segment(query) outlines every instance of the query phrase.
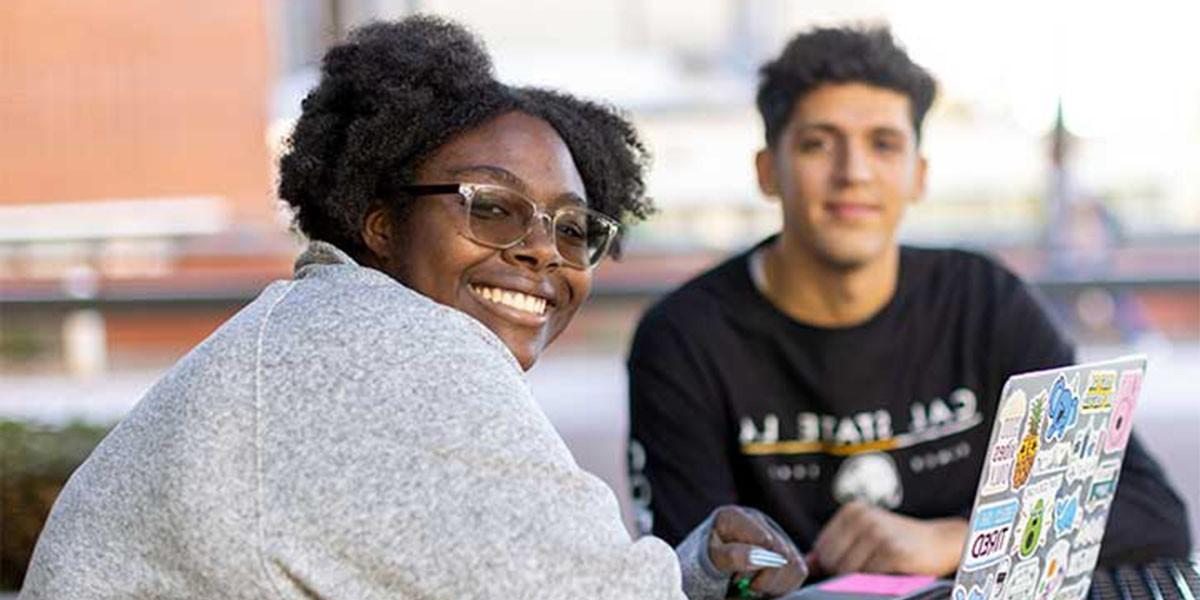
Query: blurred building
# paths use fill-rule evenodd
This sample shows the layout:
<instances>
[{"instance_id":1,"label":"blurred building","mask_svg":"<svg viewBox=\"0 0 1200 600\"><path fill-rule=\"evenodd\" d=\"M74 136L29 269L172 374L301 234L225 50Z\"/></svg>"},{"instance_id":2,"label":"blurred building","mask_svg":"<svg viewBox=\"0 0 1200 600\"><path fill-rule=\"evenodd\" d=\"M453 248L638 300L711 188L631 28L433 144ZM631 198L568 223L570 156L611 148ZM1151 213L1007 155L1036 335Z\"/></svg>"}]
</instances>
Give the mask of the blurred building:
<instances>
[{"instance_id":1,"label":"blurred building","mask_svg":"<svg viewBox=\"0 0 1200 600\"><path fill-rule=\"evenodd\" d=\"M69 370L78 374L141 365L160 369L192 346L272 279L286 276L299 244L273 194L272 169L306 93L315 83L323 50L357 24L424 11L459 19L485 38L503 81L550 86L627 108L655 156L648 187L661 211L632 235L624 262L604 265L597 273L596 298L556 348L621 352L637 314L653 298L690 275L778 228L778 207L758 194L751 166L762 132L753 104L757 68L796 31L816 24L889 21L915 56L940 76L941 94L928 119L925 146L932 163L929 197L912 211L901 234L911 242L966 245L991 251L1043 287L1077 335L1086 341L1127 342L1147 332L1191 340L1200 337L1200 104L1200 76L1162 77L1177 88L1149 99L1178 114L1172 122L1148 117L1137 122L1176 126L1148 131L1097 130L1095 118L1073 121L1093 136L1079 142L1071 163L1051 164L1049 146L1054 103L1065 97L1067 115L1094 115L1097 109L1078 99L1124 97L1120 93L1084 95L1093 79L1064 77L1062 90L1046 84L1045 66L1087 59L1089 33L1107 34L1122 9L1101 9L1092 30L1072 29L1082 51L1059 43L1068 9L1016 12L1003 8L965 10L952 2L923 3L760 0L625 0L504 2L495 0L303 0L166 4L149 0L7 0L0 8L0 204L0 370ZM1051 181L1067 168L1075 194L1061 201L1058 217L1048 215ZM943 15L963 16L960 26L947 29ZM1023 32L1022 45L1011 44L1013 30ZM1182 19L1158 17L1167 28ZM1138 52L1161 43L1149 37Z\"/></svg>"},{"instance_id":2,"label":"blurred building","mask_svg":"<svg viewBox=\"0 0 1200 600\"><path fill-rule=\"evenodd\" d=\"M151 0L13 0L4 2L0 24L0 199L0 368L61 362L80 373L102 369L109 360L164 360L202 339L267 279L287 274L293 247L274 205L267 137L267 101L274 77L269 4L258 2L163 3Z\"/></svg>"}]
</instances>

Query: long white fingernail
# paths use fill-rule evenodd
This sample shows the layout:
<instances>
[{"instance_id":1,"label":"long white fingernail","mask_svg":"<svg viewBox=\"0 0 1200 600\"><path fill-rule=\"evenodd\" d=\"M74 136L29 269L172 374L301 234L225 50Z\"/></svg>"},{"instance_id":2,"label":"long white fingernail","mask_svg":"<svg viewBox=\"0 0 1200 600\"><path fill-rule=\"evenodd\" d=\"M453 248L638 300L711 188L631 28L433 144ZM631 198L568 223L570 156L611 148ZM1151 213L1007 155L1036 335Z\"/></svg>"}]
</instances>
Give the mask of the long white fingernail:
<instances>
[{"instance_id":1,"label":"long white fingernail","mask_svg":"<svg viewBox=\"0 0 1200 600\"><path fill-rule=\"evenodd\" d=\"M749 552L748 559L751 566L766 568L773 568L780 567L788 563L788 559L782 555L766 549L756 547Z\"/></svg>"}]
</instances>

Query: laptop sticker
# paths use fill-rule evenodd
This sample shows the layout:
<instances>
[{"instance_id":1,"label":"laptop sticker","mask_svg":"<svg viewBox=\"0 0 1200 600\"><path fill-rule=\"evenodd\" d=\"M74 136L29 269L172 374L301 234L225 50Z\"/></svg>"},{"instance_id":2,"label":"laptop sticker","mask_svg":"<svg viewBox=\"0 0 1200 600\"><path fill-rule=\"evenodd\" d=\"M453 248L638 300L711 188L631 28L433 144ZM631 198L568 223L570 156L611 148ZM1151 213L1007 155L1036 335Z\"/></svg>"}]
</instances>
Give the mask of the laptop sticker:
<instances>
[{"instance_id":1,"label":"laptop sticker","mask_svg":"<svg viewBox=\"0 0 1200 600\"><path fill-rule=\"evenodd\" d=\"M1068 565L1070 545L1066 540L1058 540L1051 548L1046 557L1045 567L1038 584L1036 599L1041 600L1052 600L1065 580Z\"/></svg>"},{"instance_id":2,"label":"laptop sticker","mask_svg":"<svg viewBox=\"0 0 1200 600\"><path fill-rule=\"evenodd\" d=\"M1029 560L1018 563L1013 569L1011 577L1009 578L1008 591L1006 598L1016 600L1026 600L1034 596L1034 589L1038 581L1040 560L1036 557Z\"/></svg>"},{"instance_id":3,"label":"laptop sticker","mask_svg":"<svg viewBox=\"0 0 1200 600\"><path fill-rule=\"evenodd\" d=\"M1075 426L1078 420L1079 409L1078 388L1079 377L1078 373L1069 387L1064 375L1058 375L1049 393L1047 412L1047 425L1044 433L1045 441L1049 443L1063 438L1067 431Z\"/></svg>"},{"instance_id":4,"label":"laptop sticker","mask_svg":"<svg viewBox=\"0 0 1200 600\"><path fill-rule=\"evenodd\" d=\"M1020 440L1022 424L1025 418L1027 401L1024 391L1017 390L1008 396L998 415L998 437L988 456L981 495L992 495L1008 490Z\"/></svg>"},{"instance_id":5,"label":"laptop sticker","mask_svg":"<svg viewBox=\"0 0 1200 600\"><path fill-rule=\"evenodd\" d=\"M1078 549L1073 549L1070 558L1067 573L1067 578L1073 578L1091 572L1097 562L1101 546L1098 543L1093 545Z\"/></svg>"},{"instance_id":6,"label":"laptop sticker","mask_svg":"<svg viewBox=\"0 0 1200 600\"><path fill-rule=\"evenodd\" d=\"M1039 447L1040 428L1046 405L1047 394L1044 390L1034 398L1026 424L1025 434L1019 447L1013 472L1012 489L1017 490L1025 486L1031 474Z\"/></svg>"},{"instance_id":7,"label":"laptop sticker","mask_svg":"<svg viewBox=\"0 0 1200 600\"><path fill-rule=\"evenodd\" d=\"M1107 512L1101 512L1090 514L1085 517L1075 538L1074 543L1076 547L1084 546L1094 544L1099 544L1102 540L1107 518Z\"/></svg>"},{"instance_id":8,"label":"laptop sticker","mask_svg":"<svg viewBox=\"0 0 1200 600\"><path fill-rule=\"evenodd\" d=\"M1102 507L1106 507L1110 504L1115 493L1120 466L1120 462L1116 460L1101 463L1091 481L1086 502L1088 512L1094 511Z\"/></svg>"},{"instance_id":9,"label":"laptop sticker","mask_svg":"<svg viewBox=\"0 0 1200 600\"><path fill-rule=\"evenodd\" d=\"M1016 498L991 504L980 506L973 517L969 534L967 555L961 567L966 570L976 569L997 562L1008 553L1009 545L1020 506Z\"/></svg>"},{"instance_id":10,"label":"laptop sticker","mask_svg":"<svg viewBox=\"0 0 1200 600\"><path fill-rule=\"evenodd\" d=\"M1101 450L1106 430L1104 426L1077 429L1073 435L1073 439L1071 447L1071 459L1067 467L1066 476L1068 482L1086 481L1092 478L1099 463Z\"/></svg>"},{"instance_id":11,"label":"laptop sticker","mask_svg":"<svg viewBox=\"0 0 1200 600\"><path fill-rule=\"evenodd\" d=\"M1087 577L1082 580L1065 585L1059 591L1055 600L1083 600L1087 595L1090 588L1090 577Z\"/></svg>"},{"instance_id":12,"label":"laptop sticker","mask_svg":"<svg viewBox=\"0 0 1200 600\"><path fill-rule=\"evenodd\" d=\"M1117 381L1116 371L1108 370L1096 370L1089 374L1086 388L1080 409L1085 414L1106 411L1111 407L1111 399L1116 389Z\"/></svg>"},{"instance_id":13,"label":"laptop sticker","mask_svg":"<svg viewBox=\"0 0 1200 600\"><path fill-rule=\"evenodd\" d=\"M1026 489L1022 497L1021 514L1017 538L1017 552L1021 559L1027 559L1039 550L1046 541L1052 528L1052 517L1054 501L1058 490L1062 486L1063 475L1058 475L1030 484Z\"/></svg>"},{"instance_id":14,"label":"laptop sticker","mask_svg":"<svg viewBox=\"0 0 1200 600\"><path fill-rule=\"evenodd\" d=\"M1078 528L1081 517L1080 498L1080 487L1063 494L1061 489L1060 494L1055 501L1054 526L1056 536L1061 537L1069 534Z\"/></svg>"},{"instance_id":15,"label":"laptop sticker","mask_svg":"<svg viewBox=\"0 0 1200 600\"><path fill-rule=\"evenodd\" d=\"M1040 477L1051 474L1063 472L1067 467L1071 459L1071 454L1072 448L1065 443L1059 443L1050 448L1044 449L1037 454L1033 471L1033 477Z\"/></svg>"},{"instance_id":16,"label":"laptop sticker","mask_svg":"<svg viewBox=\"0 0 1200 600\"><path fill-rule=\"evenodd\" d=\"M986 600L984 593L978 586L973 586L969 592L961 585L956 587L953 593L953 600Z\"/></svg>"},{"instance_id":17,"label":"laptop sticker","mask_svg":"<svg viewBox=\"0 0 1200 600\"><path fill-rule=\"evenodd\" d=\"M1105 453L1112 453L1124 450L1127 444L1132 429L1132 416L1140 389L1142 375L1141 371L1125 371L1121 375L1116 401L1109 421L1107 441L1105 448Z\"/></svg>"},{"instance_id":18,"label":"laptop sticker","mask_svg":"<svg viewBox=\"0 0 1200 600\"><path fill-rule=\"evenodd\" d=\"M1012 561L1009 557L1005 556L998 564L993 576L990 580L990 590L988 594L988 600L1002 600L1006 597L1007 581L1010 573Z\"/></svg>"}]
</instances>

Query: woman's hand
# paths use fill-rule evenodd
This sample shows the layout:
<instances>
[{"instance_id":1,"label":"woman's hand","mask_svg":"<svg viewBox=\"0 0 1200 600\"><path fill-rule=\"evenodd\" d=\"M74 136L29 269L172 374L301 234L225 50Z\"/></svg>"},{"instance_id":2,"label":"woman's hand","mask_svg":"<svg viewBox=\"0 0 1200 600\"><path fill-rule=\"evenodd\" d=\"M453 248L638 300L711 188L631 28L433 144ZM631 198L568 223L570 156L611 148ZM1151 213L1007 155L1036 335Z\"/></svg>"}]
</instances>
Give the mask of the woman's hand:
<instances>
[{"instance_id":1,"label":"woman's hand","mask_svg":"<svg viewBox=\"0 0 1200 600\"><path fill-rule=\"evenodd\" d=\"M807 577L808 570L803 558L787 536L775 530L759 512L736 506L727 506L717 509L708 545L709 556L715 568L726 573L734 573L735 581L749 578L749 590L765 596L776 596L785 594L800 586ZM754 550L765 549L783 557L787 562L781 566L767 566L774 563L773 557Z\"/></svg>"}]
</instances>

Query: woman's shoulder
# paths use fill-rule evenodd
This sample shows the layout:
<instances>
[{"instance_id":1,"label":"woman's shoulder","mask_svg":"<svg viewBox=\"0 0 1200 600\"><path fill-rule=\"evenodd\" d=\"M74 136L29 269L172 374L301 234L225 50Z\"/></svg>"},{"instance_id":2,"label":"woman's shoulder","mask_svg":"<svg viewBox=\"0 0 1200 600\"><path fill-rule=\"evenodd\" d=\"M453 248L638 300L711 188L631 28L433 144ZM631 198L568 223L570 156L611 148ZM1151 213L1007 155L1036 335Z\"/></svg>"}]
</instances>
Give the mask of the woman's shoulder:
<instances>
[{"instance_id":1,"label":"woman's shoulder","mask_svg":"<svg viewBox=\"0 0 1200 600\"><path fill-rule=\"evenodd\" d=\"M468 355L484 361L490 356L520 371L519 367L509 351L497 337L481 323L461 312L433 301L378 271L356 266L338 266L316 277L294 279L293 286L266 318L263 328L269 337L268 342L353 361L379 363L409 362L423 355Z\"/></svg>"}]
</instances>

